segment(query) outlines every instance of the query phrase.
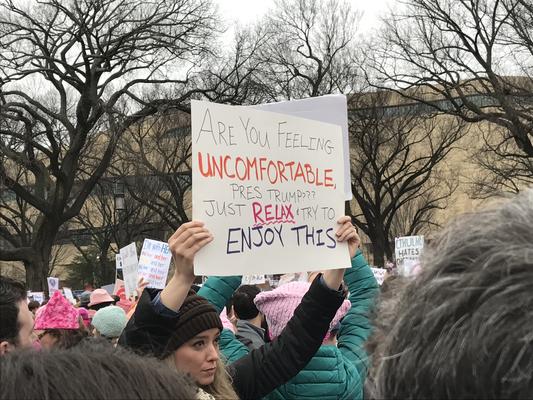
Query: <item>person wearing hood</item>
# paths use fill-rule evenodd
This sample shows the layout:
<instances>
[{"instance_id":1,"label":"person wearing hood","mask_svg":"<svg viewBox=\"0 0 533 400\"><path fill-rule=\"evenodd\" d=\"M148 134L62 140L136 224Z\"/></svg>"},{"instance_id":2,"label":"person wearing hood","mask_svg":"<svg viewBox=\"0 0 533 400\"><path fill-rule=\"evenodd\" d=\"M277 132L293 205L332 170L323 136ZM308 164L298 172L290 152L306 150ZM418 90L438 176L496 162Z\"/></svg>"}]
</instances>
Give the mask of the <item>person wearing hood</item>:
<instances>
[{"instance_id":1,"label":"person wearing hood","mask_svg":"<svg viewBox=\"0 0 533 400\"><path fill-rule=\"evenodd\" d=\"M364 398L364 384L369 364L369 360L364 344L371 332L371 322L369 316L379 292L379 287L369 266L361 251L358 251L352 261L352 268L345 270L344 281L350 293L348 298L338 311L330 325L328 332L316 354L303 370L292 380L277 388L264 399L269 400L303 399L307 400L332 399L356 400ZM264 314L268 324L272 339L276 338L285 325L311 284L307 282L292 282L269 292L260 293L255 300L258 310Z\"/></svg>"}]
</instances>

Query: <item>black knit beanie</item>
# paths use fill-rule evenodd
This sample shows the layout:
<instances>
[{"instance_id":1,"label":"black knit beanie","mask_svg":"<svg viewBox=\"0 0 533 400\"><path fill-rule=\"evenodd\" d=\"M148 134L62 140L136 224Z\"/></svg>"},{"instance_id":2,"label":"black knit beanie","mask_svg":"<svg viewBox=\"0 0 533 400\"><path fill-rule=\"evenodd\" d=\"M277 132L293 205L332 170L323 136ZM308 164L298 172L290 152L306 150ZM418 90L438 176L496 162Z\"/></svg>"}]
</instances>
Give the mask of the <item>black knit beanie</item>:
<instances>
[{"instance_id":1,"label":"black knit beanie","mask_svg":"<svg viewBox=\"0 0 533 400\"><path fill-rule=\"evenodd\" d=\"M167 346L167 354L177 349L186 342L198 334L208 329L217 328L221 331L223 328L221 320L215 308L204 298L191 291L190 291L179 311L179 318L177 324L175 325L174 332Z\"/></svg>"}]
</instances>

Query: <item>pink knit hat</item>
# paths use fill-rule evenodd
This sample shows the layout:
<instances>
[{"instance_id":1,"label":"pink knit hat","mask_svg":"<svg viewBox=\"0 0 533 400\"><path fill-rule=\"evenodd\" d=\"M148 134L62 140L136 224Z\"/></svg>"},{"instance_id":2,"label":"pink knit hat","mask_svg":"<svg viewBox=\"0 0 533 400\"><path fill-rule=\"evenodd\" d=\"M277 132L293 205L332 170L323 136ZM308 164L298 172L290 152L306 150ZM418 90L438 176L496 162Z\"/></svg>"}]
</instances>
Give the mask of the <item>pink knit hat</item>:
<instances>
[{"instance_id":1,"label":"pink knit hat","mask_svg":"<svg viewBox=\"0 0 533 400\"><path fill-rule=\"evenodd\" d=\"M93 291L90 296L90 303L87 305L90 307L99 304L103 303L114 302L115 300L109 294L105 289L100 288Z\"/></svg>"},{"instance_id":2,"label":"pink knit hat","mask_svg":"<svg viewBox=\"0 0 533 400\"><path fill-rule=\"evenodd\" d=\"M259 311L264 314L268 322L269 332L272 339L279 336L293 315L295 310L310 287L310 283L297 281L288 283L278 287L274 290L260 293L255 297L254 302ZM349 301L345 300L338 310L330 324L329 331L333 329L347 313L351 306Z\"/></svg>"},{"instance_id":3,"label":"pink knit hat","mask_svg":"<svg viewBox=\"0 0 533 400\"><path fill-rule=\"evenodd\" d=\"M52 297L46 305L42 307L40 311L36 316L34 329L38 330L55 329L79 329L79 315L77 309L73 307L67 299L63 297L63 296L59 290L54 293Z\"/></svg>"},{"instance_id":4,"label":"pink knit hat","mask_svg":"<svg viewBox=\"0 0 533 400\"><path fill-rule=\"evenodd\" d=\"M82 318L85 327L89 326L91 322L91 318L89 315L88 310L82 307L77 308L79 316Z\"/></svg>"}]
</instances>

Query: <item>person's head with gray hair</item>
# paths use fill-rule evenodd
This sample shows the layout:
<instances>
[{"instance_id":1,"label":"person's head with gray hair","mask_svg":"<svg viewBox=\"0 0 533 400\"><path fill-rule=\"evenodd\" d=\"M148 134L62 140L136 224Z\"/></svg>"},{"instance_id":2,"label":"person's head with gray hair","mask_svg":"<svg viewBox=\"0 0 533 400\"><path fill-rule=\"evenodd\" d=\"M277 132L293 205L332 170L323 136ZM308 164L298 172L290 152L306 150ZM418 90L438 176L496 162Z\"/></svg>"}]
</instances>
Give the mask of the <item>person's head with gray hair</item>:
<instances>
[{"instance_id":1,"label":"person's head with gray hair","mask_svg":"<svg viewBox=\"0 0 533 400\"><path fill-rule=\"evenodd\" d=\"M395 398L434 398L444 399L479 398L530 398L533 394L533 191L528 191L492 209L462 216L448 227L426 251L423 260L423 272L407 286L396 306L396 315L381 350L382 355L374 372L376 383L374 397L382 399Z\"/></svg>"}]
</instances>

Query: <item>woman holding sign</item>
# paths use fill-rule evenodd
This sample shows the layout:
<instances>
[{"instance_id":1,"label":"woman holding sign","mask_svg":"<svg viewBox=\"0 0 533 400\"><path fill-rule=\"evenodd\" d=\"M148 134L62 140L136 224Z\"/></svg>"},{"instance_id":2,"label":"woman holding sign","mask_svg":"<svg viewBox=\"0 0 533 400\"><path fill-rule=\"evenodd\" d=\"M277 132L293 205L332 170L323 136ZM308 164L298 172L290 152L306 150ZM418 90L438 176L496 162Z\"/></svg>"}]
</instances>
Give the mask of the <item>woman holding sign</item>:
<instances>
[{"instance_id":1,"label":"woman holding sign","mask_svg":"<svg viewBox=\"0 0 533 400\"><path fill-rule=\"evenodd\" d=\"M118 344L153 355L165 361L173 368L186 373L194 379L200 388L218 399L240 398L245 399L261 398L296 375L309 361L319 348L332 320L346 295L341 286L344 269L330 270L317 276L287 325L276 340L256 350L226 367L220 358L218 344L222 324L215 308L205 299L188 290L194 280L193 263L195 254L214 238L202 222L194 221L182 225L168 241L176 265L174 275L163 291L149 290L144 291L134 315L129 322ZM351 258L355 255L360 240L348 216L338 220L337 240L348 242Z\"/></svg>"},{"instance_id":2,"label":"woman holding sign","mask_svg":"<svg viewBox=\"0 0 533 400\"><path fill-rule=\"evenodd\" d=\"M350 400L363 398L363 386L368 366L368 358L364 345L371 331L371 323L368 316L379 288L370 267L359 249L351 262L353 267L345 271L344 284L348 287L350 295L337 312L331 323L330 328L320 347L309 363L293 378L264 397L264 400L279 400L300 398L321 400L325 399ZM277 337L290 319L309 287L310 282L294 281L278 286L275 290L260 292L254 299L255 306L265 317L268 323L270 338ZM239 276L209 277L198 293L211 301L219 311L241 281ZM221 335L220 350L229 359L235 360L234 353L230 347L234 347L241 343L230 333L224 330ZM317 273L310 274L314 280Z\"/></svg>"}]
</instances>

